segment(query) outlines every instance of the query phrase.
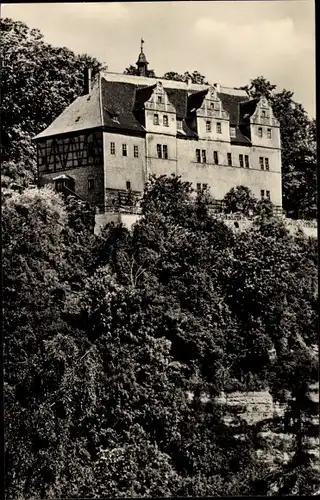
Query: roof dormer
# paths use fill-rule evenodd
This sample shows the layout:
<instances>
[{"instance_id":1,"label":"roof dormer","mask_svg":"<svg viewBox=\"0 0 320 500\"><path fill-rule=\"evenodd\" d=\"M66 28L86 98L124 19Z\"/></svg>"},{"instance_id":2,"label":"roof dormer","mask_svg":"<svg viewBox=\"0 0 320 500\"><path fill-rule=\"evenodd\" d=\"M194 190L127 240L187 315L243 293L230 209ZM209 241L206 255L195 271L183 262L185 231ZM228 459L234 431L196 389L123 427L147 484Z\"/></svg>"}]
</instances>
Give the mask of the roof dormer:
<instances>
[{"instance_id":1,"label":"roof dormer","mask_svg":"<svg viewBox=\"0 0 320 500\"><path fill-rule=\"evenodd\" d=\"M279 126L279 122L274 115L271 104L270 103L265 96L261 96L260 99L254 100L255 104L253 107L252 112L250 116L250 123L273 126Z\"/></svg>"}]
</instances>

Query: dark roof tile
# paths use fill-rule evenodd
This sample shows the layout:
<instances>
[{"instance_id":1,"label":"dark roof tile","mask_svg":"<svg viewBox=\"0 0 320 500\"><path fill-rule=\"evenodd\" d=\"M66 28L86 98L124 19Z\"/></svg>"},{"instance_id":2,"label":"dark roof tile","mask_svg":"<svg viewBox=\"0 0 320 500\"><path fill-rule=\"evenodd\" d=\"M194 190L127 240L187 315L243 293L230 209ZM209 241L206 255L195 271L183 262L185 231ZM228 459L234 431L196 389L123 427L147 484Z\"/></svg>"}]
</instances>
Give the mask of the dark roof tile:
<instances>
[{"instance_id":1,"label":"dark roof tile","mask_svg":"<svg viewBox=\"0 0 320 500\"><path fill-rule=\"evenodd\" d=\"M235 127L236 131L236 137L231 138L231 144L247 145L249 146L251 145L251 141L250 140L246 135L245 133L246 131L238 126Z\"/></svg>"},{"instance_id":2,"label":"dark roof tile","mask_svg":"<svg viewBox=\"0 0 320 500\"><path fill-rule=\"evenodd\" d=\"M207 93L208 93L208 89L204 89L204 90L193 92L189 94L188 99L188 113L194 109L199 109L201 106Z\"/></svg>"},{"instance_id":3,"label":"dark roof tile","mask_svg":"<svg viewBox=\"0 0 320 500\"><path fill-rule=\"evenodd\" d=\"M133 111L135 101L136 89L135 85L129 83L117 82L109 82L102 78L101 83L101 97L102 101L103 123L105 127L122 130L141 132L145 130L135 117Z\"/></svg>"},{"instance_id":4,"label":"dark roof tile","mask_svg":"<svg viewBox=\"0 0 320 500\"><path fill-rule=\"evenodd\" d=\"M177 119L181 119L185 118L187 111L187 98L188 100L187 90L174 88L164 87L164 89L168 96L169 100L174 107L175 107L177 115Z\"/></svg>"},{"instance_id":5,"label":"dark roof tile","mask_svg":"<svg viewBox=\"0 0 320 500\"><path fill-rule=\"evenodd\" d=\"M221 99L223 109L229 114L230 118L230 125L238 125L240 116L240 104L249 100L245 96L241 96L228 94L219 92L217 96Z\"/></svg>"}]
</instances>

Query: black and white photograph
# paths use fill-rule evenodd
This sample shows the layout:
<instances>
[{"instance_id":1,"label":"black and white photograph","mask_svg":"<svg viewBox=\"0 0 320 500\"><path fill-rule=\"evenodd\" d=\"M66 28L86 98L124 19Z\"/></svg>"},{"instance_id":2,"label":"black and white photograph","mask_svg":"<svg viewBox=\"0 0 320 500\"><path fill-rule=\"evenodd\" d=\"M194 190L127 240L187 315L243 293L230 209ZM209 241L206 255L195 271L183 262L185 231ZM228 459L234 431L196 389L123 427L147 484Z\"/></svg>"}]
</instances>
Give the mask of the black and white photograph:
<instances>
[{"instance_id":1,"label":"black and white photograph","mask_svg":"<svg viewBox=\"0 0 320 500\"><path fill-rule=\"evenodd\" d=\"M9 3L1 4L0 32L1 72L1 169L4 495L6 500L202 497L307 496L320 495L318 246L315 4L313 0L271 0Z\"/></svg>"}]
</instances>

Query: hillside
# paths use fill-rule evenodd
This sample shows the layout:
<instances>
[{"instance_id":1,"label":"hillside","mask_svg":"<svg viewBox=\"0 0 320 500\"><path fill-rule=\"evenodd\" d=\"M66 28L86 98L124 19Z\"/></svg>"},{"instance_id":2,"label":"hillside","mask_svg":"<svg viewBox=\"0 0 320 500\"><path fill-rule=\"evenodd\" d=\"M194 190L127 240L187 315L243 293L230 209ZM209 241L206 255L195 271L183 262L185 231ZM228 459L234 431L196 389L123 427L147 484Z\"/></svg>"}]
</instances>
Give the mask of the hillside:
<instances>
[{"instance_id":1,"label":"hillside","mask_svg":"<svg viewBox=\"0 0 320 500\"><path fill-rule=\"evenodd\" d=\"M313 346L317 345L318 279L317 240L298 231L289 231L283 220L273 216L271 205L254 201L243 187L229 195L229 210L241 200L243 212L254 202L255 216L249 228L235 232L209 212L205 192L195 197L189 184L174 176L150 179L141 202L141 218L130 230L120 224L107 224L99 234L94 234L94 214L86 203L45 188L32 187L36 179L32 135L44 128L80 91L81 73L88 61L100 68L96 60L45 44L40 33L7 19L1 21L6 56L3 83L4 92L2 197L5 467L6 499L65 498L273 495L310 495L320 488L320 479L314 455L319 407L313 393L318 384L318 357ZM301 163L288 160L287 185L300 179L300 191L315 167L312 156L306 170L306 158L299 149ZM293 198L305 210L314 194ZM286 453L277 462L273 448Z\"/></svg>"}]
</instances>

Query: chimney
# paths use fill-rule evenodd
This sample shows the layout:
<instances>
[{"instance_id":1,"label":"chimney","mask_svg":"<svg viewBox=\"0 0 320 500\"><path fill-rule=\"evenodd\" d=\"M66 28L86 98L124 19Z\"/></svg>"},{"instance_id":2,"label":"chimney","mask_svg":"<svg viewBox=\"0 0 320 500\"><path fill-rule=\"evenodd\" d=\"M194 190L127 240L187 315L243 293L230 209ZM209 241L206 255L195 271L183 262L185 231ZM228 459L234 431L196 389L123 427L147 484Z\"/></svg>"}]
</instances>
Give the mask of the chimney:
<instances>
[{"instance_id":1,"label":"chimney","mask_svg":"<svg viewBox=\"0 0 320 500\"><path fill-rule=\"evenodd\" d=\"M91 85L92 69L87 67L86 67L84 71L84 90L83 95L85 95L90 94L91 90Z\"/></svg>"}]
</instances>

